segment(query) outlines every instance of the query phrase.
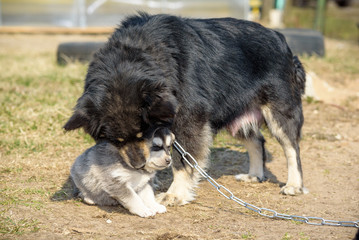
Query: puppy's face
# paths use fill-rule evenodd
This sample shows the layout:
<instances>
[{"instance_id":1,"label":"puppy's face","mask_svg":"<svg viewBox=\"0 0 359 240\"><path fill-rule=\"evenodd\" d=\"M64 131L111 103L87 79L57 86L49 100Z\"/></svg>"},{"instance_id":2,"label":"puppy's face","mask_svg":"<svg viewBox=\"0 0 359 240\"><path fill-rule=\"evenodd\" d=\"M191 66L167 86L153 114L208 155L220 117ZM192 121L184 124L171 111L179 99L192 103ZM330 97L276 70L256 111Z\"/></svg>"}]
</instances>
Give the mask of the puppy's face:
<instances>
[{"instance_id":1,"label":"puppy's face","mask_svg":"<svg viewBox=\"0 0 359 240\"><path fill-rule=\"evenodd\" d=\"M98 52L89 66L83 95L79 98L73 114L64 127L65 130L73 130L81 127L97 141L101 139L106 139L118 145L124 145L129 142L144 138L149 134L151 128L162 126L170 127L177 110L177 102L174 95L165 81L166 77L151 59L147 59L147 55L139 49L132 49L118 43L119 47L109 43ZM135 55L133 51L137 51Z\"/></svg>"},{"instance_id":2,"label":"puppy's face","mask_svg":"<svg viewBox=\"0 0 359 240\"><path fill-rule=\"evenodd\" d=\"M128 164L127 165L135 169L143 169L149 172L153 172L157 170L161 170L171 165L172 160L170 150L174 140L174 134L170 132L167 128L160 128L155 131L153 136L151 139L147 140L132 141L123 146L119 148L119 152L124 161Z\"/></svg>"},{"instance_id":3,"label":"puppy's face","mask_svg":"<svg viewBox=\"0 0 359 240\"><path fill-rule=\"evenodd\" d=\"M175 138L174 134L170 132L167 128L162 128L158 130L157 130L152 141L152 144L150 153L150 157L147 161L145 165L145 169L148 171L162 170L163 169L170 166L172 162L171 154L170 150Z\"/></svg>"}]
</instances>

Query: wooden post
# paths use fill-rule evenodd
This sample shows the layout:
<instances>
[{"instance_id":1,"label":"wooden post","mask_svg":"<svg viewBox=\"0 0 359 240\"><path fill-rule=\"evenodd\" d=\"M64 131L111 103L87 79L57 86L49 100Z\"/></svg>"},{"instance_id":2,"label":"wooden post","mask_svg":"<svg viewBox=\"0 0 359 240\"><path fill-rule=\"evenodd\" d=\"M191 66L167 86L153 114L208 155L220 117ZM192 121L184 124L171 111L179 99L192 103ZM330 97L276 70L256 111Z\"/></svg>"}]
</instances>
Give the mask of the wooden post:
<instances>
[{"instance_id":1,"label":"wooden post","mask_svg":"<svg viewBox=\"0 0 359 240\"><path fill-rule=\"evenodd\" d=\"M314 27L315 30L319 31L324 34L325 26L325 16L326 4L326 0L318 0L317 2L316 11Z\"/></svg>"}]
</instances>

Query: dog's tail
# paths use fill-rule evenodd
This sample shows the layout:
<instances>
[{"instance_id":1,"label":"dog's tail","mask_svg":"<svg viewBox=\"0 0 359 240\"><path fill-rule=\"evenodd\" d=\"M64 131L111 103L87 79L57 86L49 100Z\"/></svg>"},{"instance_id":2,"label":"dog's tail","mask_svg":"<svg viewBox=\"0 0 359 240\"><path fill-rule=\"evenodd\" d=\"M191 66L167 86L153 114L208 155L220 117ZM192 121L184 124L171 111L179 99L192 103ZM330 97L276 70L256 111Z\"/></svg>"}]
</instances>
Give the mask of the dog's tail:
<instances>
[{"instance_id":1,"label":"dog's tail","mask_svg":"<svg viewBox=\"0 0 359 240\"><path fill-rule=\"evenodd\" d=\"M304 94L305 90L306 75L305 70L302 64L297 56L293 56L294 72L294 80L295 84L298 88L300 90L301 94Z\"/></svg>"}]
</instances>

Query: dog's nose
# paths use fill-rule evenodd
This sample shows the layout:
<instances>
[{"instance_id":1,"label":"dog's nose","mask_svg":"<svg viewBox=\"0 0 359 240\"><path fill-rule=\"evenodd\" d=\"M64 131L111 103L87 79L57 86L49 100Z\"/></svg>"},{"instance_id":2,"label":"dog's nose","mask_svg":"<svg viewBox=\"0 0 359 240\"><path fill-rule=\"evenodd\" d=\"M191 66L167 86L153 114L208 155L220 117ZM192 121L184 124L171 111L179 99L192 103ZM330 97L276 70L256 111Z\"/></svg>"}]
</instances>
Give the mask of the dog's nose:
<instances>
[{"instance_id":1,"label":"dog's nose","mask_svg":"<svg viewBox=\"0 0 359 240\"><path fill-rule=\"evenodd\" d=\"M166 164L170 164L172 159L170 158L172 157L167 157L166 160Z\"/></svg>"}]
</instances>

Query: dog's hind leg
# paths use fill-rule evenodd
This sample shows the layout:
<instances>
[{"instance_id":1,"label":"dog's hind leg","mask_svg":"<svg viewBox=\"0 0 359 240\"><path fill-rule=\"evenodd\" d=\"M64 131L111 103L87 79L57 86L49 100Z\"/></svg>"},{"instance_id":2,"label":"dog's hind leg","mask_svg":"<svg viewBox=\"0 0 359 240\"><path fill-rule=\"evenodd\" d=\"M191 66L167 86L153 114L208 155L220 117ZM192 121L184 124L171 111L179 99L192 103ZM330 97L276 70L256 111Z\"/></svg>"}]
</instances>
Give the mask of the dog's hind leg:
<instances>
[{"instance_id":1,"label":"dog's hind leg","mask_svg":"<svg viewBox=\"0 0 359 240\"><path fill-rule=\"evenodd\" d=\"M165 205L183 205L195 200L195 190L201 177L201 175L197 171L193 169L183 160L181 160L181 156L174 150L172 167L173 175L173 181L166 193L161 193L156 196L157 201ZM191 129L192 126L184 128L187 132L183 133L178 131L175 133L176 137L185 150L189 152L197 161L199 165L202 169L205 169L207 164L209 153L210 153L209 148L212 142L212 131L209 124L205 124L201 127L195 126L196 127ZM181 134L191 134L190 138L187 136L183 139L190 139L190 142L181 142Z\"/></svg>"},{"instance_id":2,"label":"dog's hind leg","mask_svg":"<svg viewBox=\"0 0 359 240\"><path fill-rule=\"evenodd\" d=\"M235 176L236 179L240 181L249 182L260 182L264 180L264 166L266 157L266 153L264 145L265 141L262 135L259 132L254 135L247 138L238 137L244 145L248 152L250 165L248 174L239 174Z\"/></svg>"},{"instance_id":3,"label":"dog's hind leg","mask_svg":"<svg viewBox=\"0 0 359 240\"><path fill-rule=\"evenodd\" d=\"M300 156L299 143L303 121L303 117L301 103L296 106L289 106L285 108L283 106L275 108L268 106L262 107L262 113L269 129L281 145L284 151L287 160L288 176L287 183L281 190L281 194L291 195L295 195L309 192L303 187L303 180L301 163Z\"/></svg>"},{"instance_id":4,"label":"dog's hind leg","mask_svg":"<svg viewBox=\"0 0 359 240\"><path fill-rule=\"evenodd\" d=\"M226 126L229 133L233 136L240 140L244 145L248 152L250 165L248 174L240 174L235 176L237 180L247 182L260 182L264 180L264 165L266 157L266 153L264 145L265 141L259 129L263 122L263 117L261 112L259 108L254 108L239 116L233 120Z\"/></svg>"}]
</instances>

